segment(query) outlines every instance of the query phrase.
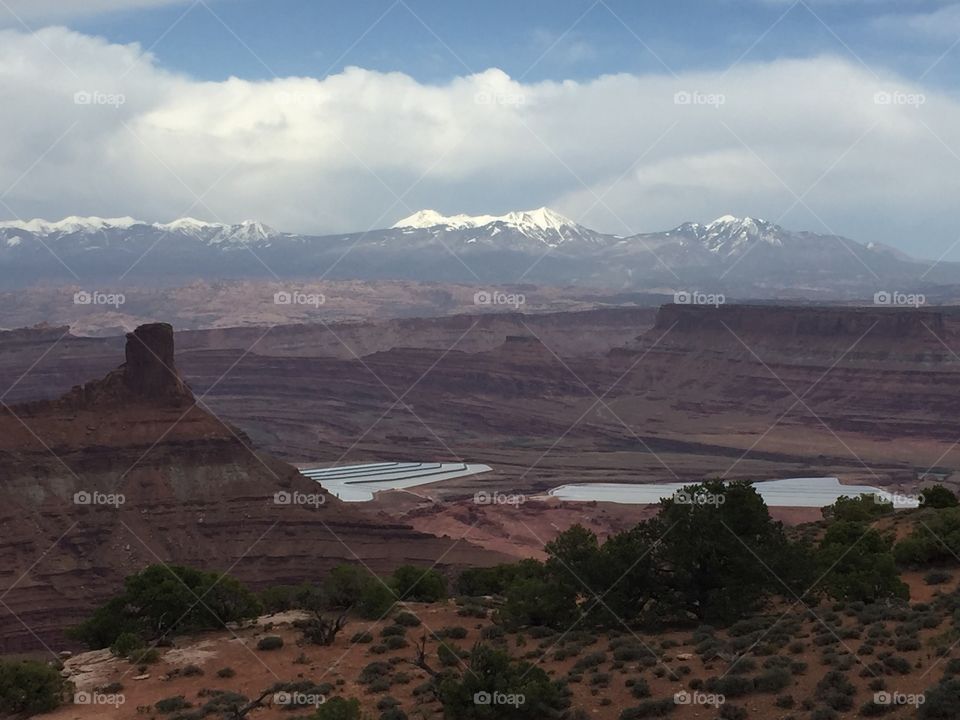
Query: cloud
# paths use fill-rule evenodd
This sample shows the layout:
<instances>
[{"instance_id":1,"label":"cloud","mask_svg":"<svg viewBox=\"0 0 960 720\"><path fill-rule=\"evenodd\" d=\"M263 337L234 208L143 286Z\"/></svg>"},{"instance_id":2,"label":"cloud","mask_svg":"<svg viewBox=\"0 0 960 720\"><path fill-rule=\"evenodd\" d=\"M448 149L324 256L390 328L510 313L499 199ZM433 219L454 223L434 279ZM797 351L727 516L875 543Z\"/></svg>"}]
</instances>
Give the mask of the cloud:
<instances>
[{"instance_id":1,"label":"cloud","mask_svg":"<svg viewBox=\"0 0 960 720\"><path fill-rule=\"evenodd\" d=\"M849 59L828 56L738 66L730 72L601 76L589 81L519 83L495 68L438 84L425 84L406 75L351 68L326 78L292 77L267 81L229 80L209 83L166 71L136 45L118 45L61 28L47 28L36 37L10 30L0 32L0 87L7 111L0 115L0 199L17 216L57 218L70 214L125 215L164 221L185 215L228 221L256 218L280 229L305 232L335 232L385 226L423 206L449 213L491 213L547 205L602 230L622 233L662 229L731 212L766 217L790 226L889 242L916 254L936 257L957 238L951 199L960 192L960 104L953 98L909 85L890 73L879 78Z\"/></svg>"}]
</instances>

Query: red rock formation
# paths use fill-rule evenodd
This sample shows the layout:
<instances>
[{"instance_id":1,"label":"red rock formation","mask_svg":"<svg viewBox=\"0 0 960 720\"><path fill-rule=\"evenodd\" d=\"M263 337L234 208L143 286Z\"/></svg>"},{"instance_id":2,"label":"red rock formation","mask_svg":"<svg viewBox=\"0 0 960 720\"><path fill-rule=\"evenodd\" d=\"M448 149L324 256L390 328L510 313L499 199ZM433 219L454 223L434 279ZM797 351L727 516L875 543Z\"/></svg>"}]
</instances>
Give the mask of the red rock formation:
<instances>
[{"instance_id":1,"label":"red rock formation","mask_svg":"<svg viewBox=\"0 0 960 720\"><path fill-rule=\"evenodd\" d=\"M332 565L360 560L378 572L404 562L453 565L493 562L499 557L455 539L440 539L391 522L376 522L354 507L341 503L286 464L252 449L246 437L197 405L175 370L170 325L143 326L127 336L126 363L103 379L75 389L59 401L12 407L0 416L0 578L4 605L0 607L0 651L31 650L63 643L62 631L120 588L123 576L155 562L179 563L232 573L256 587L320 578ZM284 502L278 491L304 500Z\"/></svg>"},{"instance_id":2,"label":"red rock formation","mask_svg":"<svg viewBox=\"0 0 960 720\"><path fill-rule=\"evenodd\" d=\"M177 373L174 357L174 339L172 325L165 323L154 323L140 326L126 336L125 363L101 380L78 386L60 400L61 404L78 409L87 409L98 406L132 405L145 403L156 406L184 407L193 403L193 395Z\"/></svg>"}]
</instances>

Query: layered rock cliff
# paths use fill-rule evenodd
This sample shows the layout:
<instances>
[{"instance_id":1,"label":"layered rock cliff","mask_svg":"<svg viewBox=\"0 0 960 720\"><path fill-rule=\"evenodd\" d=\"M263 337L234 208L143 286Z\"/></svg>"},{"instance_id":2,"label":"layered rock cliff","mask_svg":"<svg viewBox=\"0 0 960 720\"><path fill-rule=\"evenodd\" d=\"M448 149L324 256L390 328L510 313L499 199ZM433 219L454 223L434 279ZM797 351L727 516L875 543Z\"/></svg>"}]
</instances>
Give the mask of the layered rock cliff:
<instances>
[{"instance_id":1,"label":"layered rock cliff","mask_svg":"<svg viewBox=\"0 0 960 720\"><path fill-rule=\"evenodd\" d=\"M76 387L59 400L4 407L0 420L0 579L3 594L0 653L63 646L63 629L84 617L91 608L117 591L124 576L157 561L230 572L256 587L320 578L334 564L360 561L379 572L404 562L462 564L492 562L498 558L457 539L437 538L388 521L378 522L329 496L287 464L254 450L245 434L218 419L195 398L176 372L172 328L164 324L144 325L126 337L126 362L101 380Z\"/></svg>"}]
</instances>

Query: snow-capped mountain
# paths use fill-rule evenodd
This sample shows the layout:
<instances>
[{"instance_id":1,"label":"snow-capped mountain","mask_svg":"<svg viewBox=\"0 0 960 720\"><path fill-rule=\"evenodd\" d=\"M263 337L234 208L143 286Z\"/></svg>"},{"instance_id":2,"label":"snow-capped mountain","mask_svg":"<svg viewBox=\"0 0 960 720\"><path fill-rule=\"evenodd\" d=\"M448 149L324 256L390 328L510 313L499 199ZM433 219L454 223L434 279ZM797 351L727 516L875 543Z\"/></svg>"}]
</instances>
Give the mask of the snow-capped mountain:
<instances>
[{"instance_id":1,"label":"snow-capped mountain","mask_svg":"<svg viewBox=\"0 0 960 720\"><path fill-rule=\"evenodd\" d=\"M511 212L501 216L485 215L472 216L463 214L445 216L434 210L424 209L400 220L390 228L409 233L428 229L432 234L467 231L462 240L468 243L507 244L511 244L508 238L511 234L529 239L552 248L572 242L596 243L605 237L546 207L542 207L534 210Z\"/></svg>"},{"instance_id":2,"label":"snow-capped mountain","mask_svg":"<svg viewBox=\"0 0 960 720\"><path fill-rule=\"evenodd\" d=\"M59 221L53 222L40 219L25 221L0 221L0 231L21 231L39 238L53 238L71 235L85 237L108 233L113 234L123 233L131 237L151 231L156 231L184 235L215 244L244 243L256 243L278 235L277 231L255 220L248 220L233 225L215 222L209 222L187 217L167 223L149 223L129 217L111 218L71 216Z\"/></svg>"},{"instance_id":3,"label":"snow-capped mountain","mask_svg":"<svg viewBox=\"0 0 960 720\"><path fill-rule=\"evenodd\" d=\"M475 228L500 222L522 230L560 230L564 228L575 228L579 227L575 222L544 206L535 210L515 212L500 216L485 215L473 216L462 214L451 216L445 216L433 210L421 210L395 223L392 228L406 228L421 229L441 226L454 229Z\"/></svg>"},{"instance_id":4,"label":"snow-capped mountain","mask_svg":"<svg viewBox=\"0 0 960 720\"><path fill-rule=\"evenodd\" d=\"M933 268L880 244L864 244L837 236L792 231L758 218L725 215L707 223L686 222L670 230L622 237L595 231L547 208L496 215L447 215L424 209L396 222L392 227L368 232L318 236L282 233L254 220L231 224L184 218L165 223L149 223L130 218L69 217L59 221L34 220L0 222L0 287L17 287L38 282L186 284L191 281L248 278L405 279L423 281L499 284L522 282L634 290L648 288L717 287L749 294L752 289L866 287L906 290L920 282L957 283L958 264L942 263Z\"/></svg>"},{"instance_id":5,"label":"snow-capped mountain","mask_svg":"<svg viewBox=\"0 0 960 720\"><path fill-rule=\"evenodd\" d=\"M141 223L132 217L111 218L87 217L71 216L59 221L53 222L40 219L35 219L28 221L6 221L0 222L0 229L17 229L43 236L81 232L93 232L108 229L126 229Z\"/></svg>"},{"instance_id":6,"label":"snow-capped mountain","mask_svg":"<svg viewBox=\"0 0 960 720\"><path fill-rule=\"evenodd\" d=\"M775 247L782 247L785 233L782 227L763 220L748 217L740 218L729 215L725 215L706 225L692 224L691 229L706 249L716 254L727 257L735 256L746 251L754 242L763 242Z\"/></svg>"}]
</instances>

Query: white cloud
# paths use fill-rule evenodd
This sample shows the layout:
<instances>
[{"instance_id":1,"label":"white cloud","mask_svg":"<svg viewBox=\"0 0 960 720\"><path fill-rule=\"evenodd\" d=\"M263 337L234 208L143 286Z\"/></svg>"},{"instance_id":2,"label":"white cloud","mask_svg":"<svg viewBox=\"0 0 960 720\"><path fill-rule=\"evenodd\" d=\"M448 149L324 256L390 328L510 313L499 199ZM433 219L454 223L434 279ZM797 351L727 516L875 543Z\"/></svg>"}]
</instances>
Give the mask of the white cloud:
<instances>
[{"instance_id":1,"label":"white cloud","mask_svg":"<svg viewBox=\"0 0 960 720\"><path fill-rule=\"evenodd\" d=\"M671 75L608 75L586 82L518 83L495 68L438 85L423 84L406 75L353 68L326 78L203 82L165 71L135 46L120 46L60 28L48 28L35 37L12 30L0 32L0 87L6 111L0 115L0 191L15 185L2 199L19 216L58 218L69 214L132 215L148 220L167 220L186 214L231 222L253 216L283 230L342 231L384 226L422 206L446 212L494 213L546 204L606 231L651 231L730 212L782 219L785 225L891 242L917 254L937 256L956 239L952 200L960 191L960 104L931 90L911 87L892 75L880 79L848 59L830 57L741 65L726 75L705 72ZM90 104L74 104L76 92L93 93ZM677 92L689 93L689 104L676 104ZM875 102L876 93L890 93L891 103Z\"/></svg>"}]
</instances>

